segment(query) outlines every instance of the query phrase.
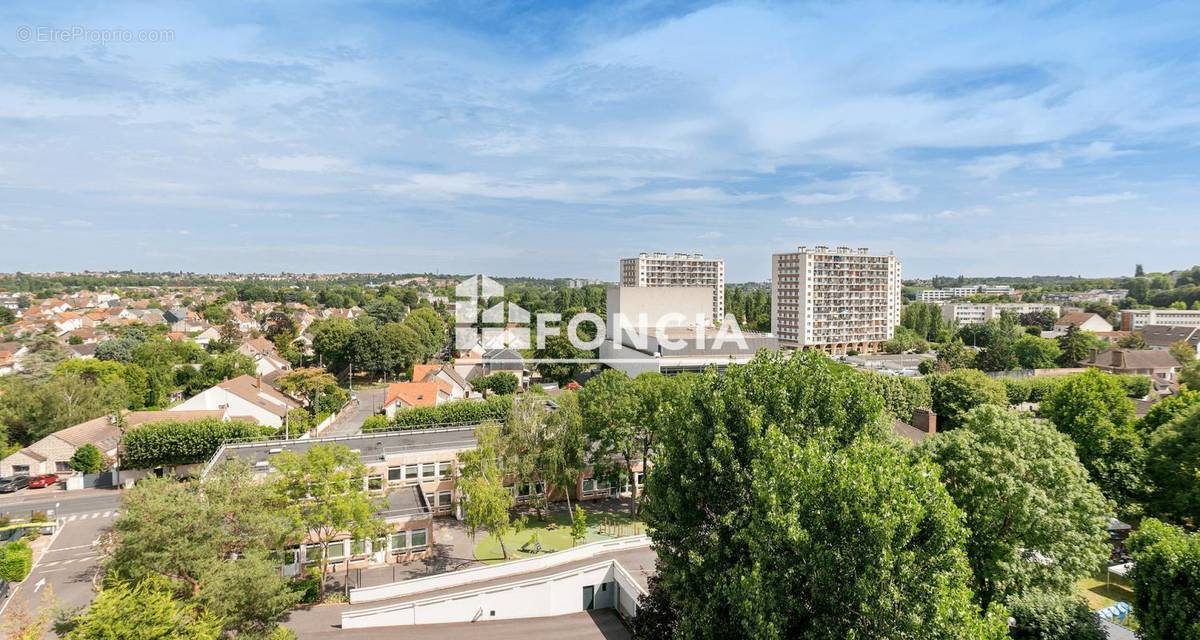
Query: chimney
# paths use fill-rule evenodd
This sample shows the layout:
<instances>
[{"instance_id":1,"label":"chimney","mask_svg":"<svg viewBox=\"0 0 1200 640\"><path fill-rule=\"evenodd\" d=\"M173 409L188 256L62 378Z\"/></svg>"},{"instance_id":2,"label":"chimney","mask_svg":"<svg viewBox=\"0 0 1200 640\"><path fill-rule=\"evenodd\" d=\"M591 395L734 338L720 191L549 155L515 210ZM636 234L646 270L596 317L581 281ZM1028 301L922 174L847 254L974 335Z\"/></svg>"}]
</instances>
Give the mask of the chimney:
<instances>
[{"instance_id":1,"label":"chimney","mask_svg":"<svg viewBox=\"0 0 1200 640\"><path fill-rule=\"evenodd\" d=\"M256 388L261 389L262 387L262 378L261 374L260 374L256 376L255 384Z\"/></svg>"},{"instance_id":2,"label":"chimney","mask_svg":"<svg viewBox=\"0 0 1200 640\"><path fill-rule=\"evenodd\" d=\"M1115 368L1124 368L1124 359L1125 354L1123 350L1117 349L1112 352L1112 366Z\"/></svg>"},{"instance_id":3,"label":"chimney","mask_svg":"<svg viewBox=\"0 0 1200 640\"><path fill-rule=\"evenodd\" d=\"M937 416L931 409L925 408L916 408L913 410L912 425L916 428L929 434L933 434L937 432Z\"/></svg>"}]
</instances>

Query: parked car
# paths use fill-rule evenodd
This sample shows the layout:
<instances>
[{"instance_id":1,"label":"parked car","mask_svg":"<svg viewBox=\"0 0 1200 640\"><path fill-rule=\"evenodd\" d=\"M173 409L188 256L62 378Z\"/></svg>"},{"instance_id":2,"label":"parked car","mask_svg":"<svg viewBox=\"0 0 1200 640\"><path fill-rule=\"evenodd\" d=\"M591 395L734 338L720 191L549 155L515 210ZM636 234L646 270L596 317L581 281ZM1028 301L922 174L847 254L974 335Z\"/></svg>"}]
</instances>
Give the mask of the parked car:
<instances>
[{"instance_id":1,"label":"parked car","mask_svg":"<svg viewBox=\"0 0 1200 640\"><path fill-rule=\"evenodd\" d=\"M29 481L28 486L31 489L48 487L58 483L60 479L57 474L46 474L44 475L36 476Z\"/></svg>"},{"instance_id":2,"label":"parked car","mask_svg":"<svg viewBox=\"0 0 1200 640\"><path fill-rule=\"evenodd\" d=\"M0 478L0 493L12 493L25 488L29 485L30 480L28 476L13 476L5 478Z\"/></svg>"}]
</instances>

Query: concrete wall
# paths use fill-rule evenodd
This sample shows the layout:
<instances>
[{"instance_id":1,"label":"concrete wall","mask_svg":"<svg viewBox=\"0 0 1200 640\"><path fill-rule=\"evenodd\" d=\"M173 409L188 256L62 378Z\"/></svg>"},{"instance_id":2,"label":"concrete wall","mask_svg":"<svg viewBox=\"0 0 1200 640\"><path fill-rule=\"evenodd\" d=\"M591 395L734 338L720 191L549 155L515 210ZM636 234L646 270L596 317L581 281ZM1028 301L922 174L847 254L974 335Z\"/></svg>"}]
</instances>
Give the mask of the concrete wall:
<instances>
[{"instance_id":1,"label":"concrete wall","mask_svg":"<svg viewBox=\"0 0 1200 640\"><path fill-rule=\"evenodd\" d=\"M606 338L613 338L619 328L615 321L617 314L623 314L636 328L639 321L639 314L645 314L648 326L653 329L660 320L670 314L680 314L687 319L667 326L687 326L696 324L696 319L699 315L704 326L713 326L713 312L712 289L708 287L608 287L607 294Z\"/></svg>"},{"instance_id":2,"label":"concrete wall","mask_svg":"<svg viewBox=\"0 0 1200 640\"><path fill-rule=\"evenodd\" d=\"M614 608L628 615L636 614L636 605L631 605L644 591L613 559L545 576L392 605L342 613L342 629L403 625L432 624L555 616L584 611L584 587L594 588L594 608Z\"/></svg>"}]
</instances>

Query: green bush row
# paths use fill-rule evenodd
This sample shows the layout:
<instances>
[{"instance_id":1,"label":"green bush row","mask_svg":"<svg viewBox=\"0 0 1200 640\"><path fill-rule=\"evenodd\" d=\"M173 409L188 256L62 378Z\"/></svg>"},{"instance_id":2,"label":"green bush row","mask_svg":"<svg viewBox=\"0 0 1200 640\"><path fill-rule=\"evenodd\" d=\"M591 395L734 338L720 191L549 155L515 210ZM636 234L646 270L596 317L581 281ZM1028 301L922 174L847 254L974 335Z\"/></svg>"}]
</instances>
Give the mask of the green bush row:
<instances>
[{"instance_id":1,"label":"green bush row","mask_svg":"<svg viewBox=\"0 0 1200 640\"><path fill-rule=\"evenodd\" d=\"M390 420L380 416L374 416L364 421L363 432L377 431L397 427L401 428L431 425L463 423L475 423L490 420L501 420L506 417L512 405L513 395L496 395L483 400L466 400L450 402L436 407L416 407L397 411L396 415Z\"/></svg>"},{"instance_id":2,"label":"green bush row","mask_svg":"<svg viewBox=\"0 0 1200 640\"><path fill-rule=\"evenodd\" d=\"M32 548L22 540L0 547L0 578L10 582L18 582L24 580L32 569Z\"/></svg>"},{"instance_id":3,"label":"green bush row","mask_svg":"<svg viewBox=\"0 0 1200 640\"><path fill-rule=\"evenodd\" d=\"M128 469L149 469L158 467L201 463L209 460L225 440L261 437L260 427L252 423L236 420L226 422L214 417L188 421L163 421L142 425L127 433L123 439L124 450L122 455L121 466Z\"/></svg>"}]
</instances>

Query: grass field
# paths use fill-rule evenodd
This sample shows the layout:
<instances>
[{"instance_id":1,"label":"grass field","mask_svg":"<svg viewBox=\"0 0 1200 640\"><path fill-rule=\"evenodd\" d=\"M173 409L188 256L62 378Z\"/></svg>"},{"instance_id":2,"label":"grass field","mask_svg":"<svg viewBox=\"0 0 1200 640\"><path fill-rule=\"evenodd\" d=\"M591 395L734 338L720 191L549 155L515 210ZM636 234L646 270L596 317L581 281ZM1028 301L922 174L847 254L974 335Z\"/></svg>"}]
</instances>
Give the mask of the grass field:
<instances>
[{"instance_id":1,"label":"grass field","mask_svg":"<svg viewBox=\"0 0 1200 640\"><path fill-rule=\"evenodd\" d=\"M571 548L573 544L570 535L570 517L565 511L546 515L542 520L530 516L524 530L504 536L504 541L509 551L509 560L528 558L538 554L520 551L520 547L528 542L536 532L541 544L542 554ZM627 513L589 513L587 535L581 544L645 533L645 527L641 522L633 521ZM475 558L482 562L491 564L505 562L500 543L493 536L481 534L473 552Z\"/></svg>"}]
</instances>

